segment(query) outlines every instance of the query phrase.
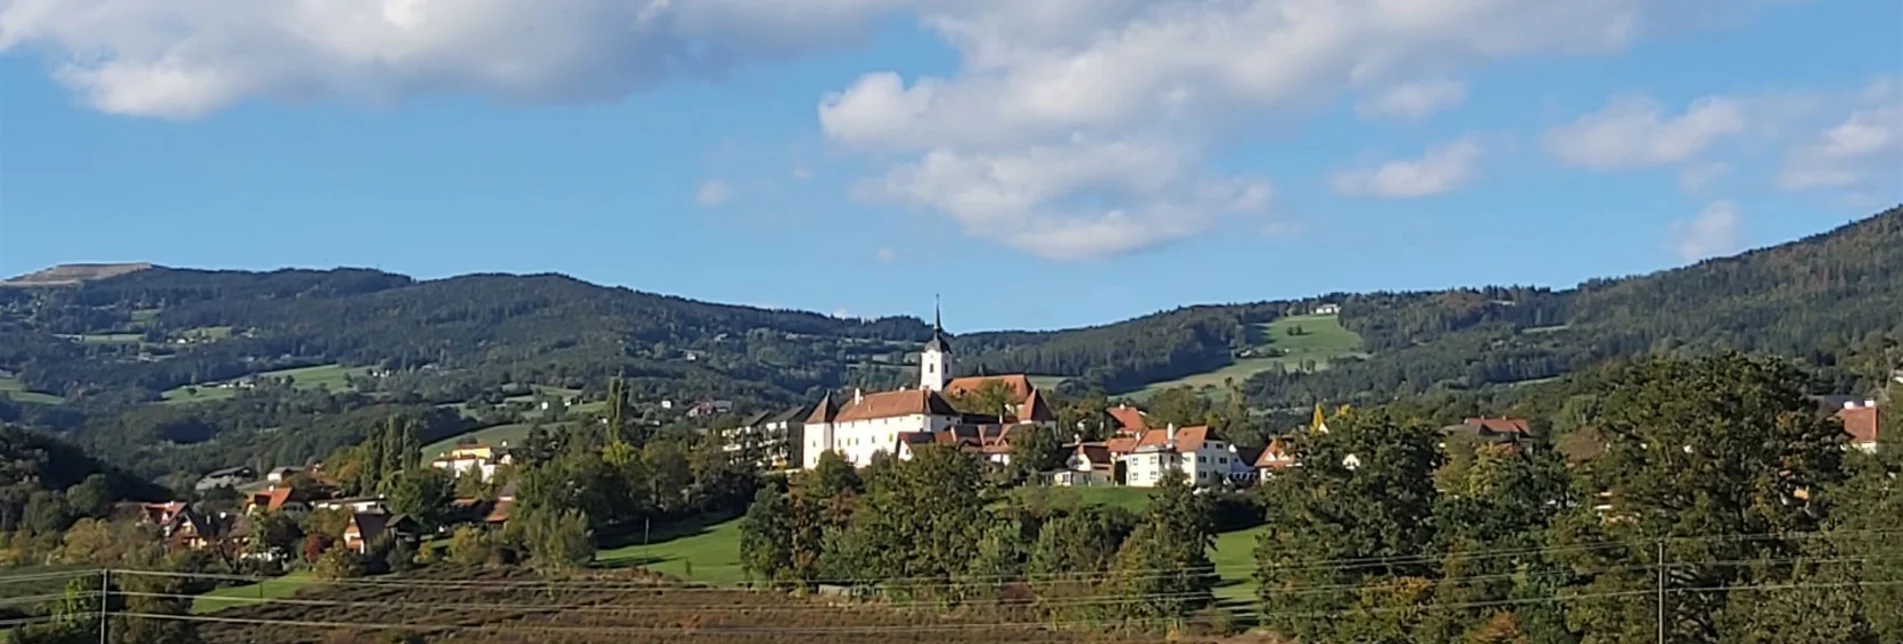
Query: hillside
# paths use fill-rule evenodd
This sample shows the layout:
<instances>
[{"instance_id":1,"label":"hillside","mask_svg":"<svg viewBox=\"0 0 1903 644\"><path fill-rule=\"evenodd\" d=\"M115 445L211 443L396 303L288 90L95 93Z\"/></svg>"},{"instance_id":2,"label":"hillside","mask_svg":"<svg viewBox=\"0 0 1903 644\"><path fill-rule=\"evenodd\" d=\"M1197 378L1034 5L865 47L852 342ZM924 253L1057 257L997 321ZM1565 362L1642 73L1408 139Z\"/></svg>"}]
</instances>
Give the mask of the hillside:
<instances>
[{"instance_id":1,"label":"hillside","mask_svg":"<svg viewBox=\"0 0 1903 644\"><path fill-rule=\"evenodd\" d=\"M926 323L909 317L849 321L815 313L724 305L591 284L564 276L479 274L427 281L371 270L209 271L141 266L120 274L54 269L36 280L61 285L0 289L0 389L15 402L110 409L162 399L177 406L211 405L235 395L228 388L260 374L324 374L324 381L288 377L285 390L367 394L375 401L409 404L520 403L533 387L557 387L588 399L611 375L624 374L638 400L730 398L744 407L779 405L847 386L892 387L909 381L909 352L930 334ZM1512 287L1404 293L1334 294L1309 299L1184 307L1105 326L1053 331L968 333L953 338L964 371L1019 371L1070 378L1066 386L1126 394L1164 383L1242 392L1257 407L1300 407L1319 401L1364 401L1440 389L1460 390L1546 379L1613 358L1657 351L1699 351L1727 347L1797 356L1820 366L1869 371L1872 348L1903 334L1903 209L1894 209L1835 230L1787 244L1650 275L1591 281L1571 289ZM1324 302L1341 306L1338 317L1303 318Z\"/></svg>"}]
</instances>

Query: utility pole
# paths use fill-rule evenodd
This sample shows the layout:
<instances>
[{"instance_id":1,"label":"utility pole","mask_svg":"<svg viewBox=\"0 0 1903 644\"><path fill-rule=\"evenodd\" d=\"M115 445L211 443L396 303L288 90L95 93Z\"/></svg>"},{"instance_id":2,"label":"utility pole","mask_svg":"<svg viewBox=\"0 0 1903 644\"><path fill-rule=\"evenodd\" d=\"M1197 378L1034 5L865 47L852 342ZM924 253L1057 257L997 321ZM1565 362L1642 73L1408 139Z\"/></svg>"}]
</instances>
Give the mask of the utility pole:
<instances>
[{"instance_id":1,"label":"utility pole","mask_svg":"<svg viewBox=\"0 0 1903 644\"><path fill-rule=\"evenodd\" d=\"M1665 644L1667 640L1665 591L1666 581L1665 552L1665 539L1661 538L1657 544L1657 558L1658 576L1656 602L1657 606L1657 638L1658 644Z\"/></svg>"},{"instance_id":2,"label":"utility pole","mask_svg":"<svg viewBox=\"0 0 1903 644\"><path fill-rule=\"evenodd\" d=\"M100 604L98 617L99 621L99 644L106 644L108 640L109 621L108 617L110 568L101 570Z\"/></svg>"}]
</instances>

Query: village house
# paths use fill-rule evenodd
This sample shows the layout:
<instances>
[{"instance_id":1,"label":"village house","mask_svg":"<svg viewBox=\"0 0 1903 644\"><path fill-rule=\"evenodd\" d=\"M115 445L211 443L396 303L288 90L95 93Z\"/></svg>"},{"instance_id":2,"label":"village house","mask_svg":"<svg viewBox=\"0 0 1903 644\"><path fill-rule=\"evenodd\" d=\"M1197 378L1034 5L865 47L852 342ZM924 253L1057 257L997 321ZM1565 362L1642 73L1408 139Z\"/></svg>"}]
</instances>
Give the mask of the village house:
<instances>
[{"instance_id":1,"label":"village house","mask_svg":"<svg viewBox=\"0 0 1903 644\"><path fill-rule=\"evenodd\" d=\"M1878 448L1878 434L1881 423L1881 411L1875 400L1865 400L1860 402L1854 401L1843 403L1843 407L1834 414L1840 421L1849 437L1848 442L1851 447L1869 453L1874 453Z\"/></svg>"},{"instance_id":2,"label":"village house","mask_svg":"<svg viewBox=\"0 0 1903 644\"><path fill-rule=\"evenodd\" d=\"M330 510L345 511L357 513L376 513L387 512L385 497L377 496L375 497L355 497L317 500L312 503L313 508L319 510Z\"/></svg>"},{"instance_id":3,"label":"village house","mask_svg":"<svg viewBox=\"0 0 1903 644\"><path fill-rule=\"evenodd\" d=\"M1053 473L1052 484L1059 486L1105 486L1117 484L1115 476L1116 460L1104 443L1082 443L1074 446L1066 462L1066 469Z\"/></svg>"},{"instance_id":4,"label":"village house","mask_svg":"<svg viewBox=\"0 0 1903 644\"><path fill-rule=\"evenodd\" d=\"M1320 316L1325 315L1338 315L1340 312L1340 305L1332 303L1325 303L1316 306L1311 310L1311 314Z\"/></svg>"},{"instance_id":5,"label":"village house","mask_svg":"<svg viewBox=\"0 0 1903 644\"><path fill-rule=\"evenodd\" d=\"M1244 460L1235 445L1212 437L1210 429L1204 426L1178 428L1171 426L1164 429L1150 430L1140 439L1133 452L1123 459L1126 465L1126 485L1138 487L1152 487L1160 484L1169 470L1181 471L1191 485L1202 487L1243 482L1254 477L1252 466Z\"/></svg>"},{"instance_id":6,"label":"village house","mask_svg":"<svg viewBox=\"0 0 1903 644\"><path fill-rule=\"evenodd\" d=\"M297 498L294 490L287 486L274 486L266 490L253 493L247 501L246 514L285 512L299 514L310 511L309 504Z\"/></svg>"},{"instance_id":7,"label":"village house","mask_svg":"<svg viewBox=\"0 0 1903 644\"><path fill-rule=\"evenodd\" d=\"M1525 419L1511 418L1492 418L1484 417L1468 418L1461 424L1447 426L1441 429L1443 440L1438 445L1443 450L1447 449L1446 439L1458 437L1470 440L1479 445L1502 445L1514 450L1522 449L1531 443L1532 435L1528 423Z\"/></svg>"},{"instance_id":8,"label":"village house","mask_svg":"<svg viewBox=\"0 0 1903 644\"><path fill-rule=\"evenodd\" d=\"M364 555L379 538L388 536L392 539L414 543L418 536L417 523L406 515L391 515L379 512L358 512L351 515L342 534L343 546Z\"/></svg>"},{"instance_id":9,"label":"village house","mask_svg":"<svg viewBox=\"0 0 1903 644\"><path fill-rule=\"evenodd\" d=\"M269 483L274 484L281 484L286 483L299 474L304 472L303 468L284 466L280 466L267 471L265 479Z\"/></svg>"},{"instance_id":10,"label":"village house","mask_svg":"<svg viewBox=\"0 0 1903 644\"><path fill-rule=\"evenodd\" d=\"M737 425L719 430L724 451L738 461L763 469L779 470L794 466L802 461L799 452L802 445L804 420L812 414L815 404L807 404L776 412L760 412L750 416Z\"/></svg>"},{"instance_id":11,"label":"village house","mask_svg":"<svg viewBox=\"0 0 1903 644\"><path fill-rule=\"evenodd\" d=\"M430 461L430 467L445 470L456 476L474 473L485 481L493 479L499 466L514 464L513 457L506 449L499 449L478 442L457 445L444 454Z\"/></svg>"},{"instance_id":12,"label":"village house","mask_svg":"<svg viewBox=\"0 0 1903 644\"><path fill-rule=\"evenodd\" d=\"M1280 472L1296 465L1296 460L1290 450L1287 441L1279 436L1270 440L1268 445L1257 455L1253 462L1257 481L1265 481Z\"/></svg>"}]
</instances>

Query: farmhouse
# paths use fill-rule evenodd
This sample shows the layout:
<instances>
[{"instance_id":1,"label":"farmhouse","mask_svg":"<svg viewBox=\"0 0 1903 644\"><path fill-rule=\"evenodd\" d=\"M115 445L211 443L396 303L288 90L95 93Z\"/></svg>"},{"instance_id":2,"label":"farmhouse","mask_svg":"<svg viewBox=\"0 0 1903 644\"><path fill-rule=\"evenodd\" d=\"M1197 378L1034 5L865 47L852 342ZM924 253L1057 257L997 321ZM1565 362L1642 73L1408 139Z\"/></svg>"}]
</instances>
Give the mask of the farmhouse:
<instances>
[{"instance_id":1,"label":"farmhouse","mask_svg":"<svg viewBox=\"0 0 1903 644\"><path fill-rule=\"evenodd\" d=\"M506 450L498 449L478 442L458 445L443 455L431 460L430 467L445 470L456 476L475 473L484 481L491 480L500 466L512 464L514 459Z\"/></svg>"},{"instance_id":2,"label":"farmhouse","mask_svg":"<svg viewBox=\"0 0 1903 644\"><path fill-rule=\"evenodd\" d=\"M417 537L416 523L406 515L391 515L379 512L359 512L352 514L342 534L342 542L345 547L356 551L360 554L365 554L378 539L387 536L396 540L413 542Z\"/></svg>"},{"instance_id":3,"label":"farmhouse","mask_svg":"<svg viewBox=\"0 0 1903 644\"><path fill-rule=\"evenodd\" d=\"M1212 437L1207 426L1176 428L1172 426L1165 429L1150 430L1139 440L1134 452L1124 458L1127 470L1126 485L1150 488L1161 483L1166 473L1171 470L1181 471L1193 486L1213 486L1228 482L1241 482L1253 477L1253 469L1241 456L1235 445Z\"/></svg>"}]
</instances>

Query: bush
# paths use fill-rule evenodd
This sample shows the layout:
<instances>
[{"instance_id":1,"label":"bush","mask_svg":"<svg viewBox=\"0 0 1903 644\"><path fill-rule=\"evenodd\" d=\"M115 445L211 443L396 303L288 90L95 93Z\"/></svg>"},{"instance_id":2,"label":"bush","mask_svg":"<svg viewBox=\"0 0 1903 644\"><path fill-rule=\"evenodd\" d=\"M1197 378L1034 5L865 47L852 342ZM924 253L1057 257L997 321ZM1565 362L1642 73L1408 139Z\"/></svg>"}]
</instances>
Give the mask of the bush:
<instances>
[{"instance_id":1,"label":"bush","mask_svg":"<svg viewBox=\"0 0 1903 644\"><path fill-rule=\"evenodd\" d=\"M494 548L493 541L482 529L472 526L460 526L453 533L447 551L449 560L458 565L474 567L484 565L490 562Z\"/></svg>"},{"instance_id":2,"label":"bush","mask_svg":"<svg viewBox=\"0 0 1903 644\"><path fill-rule=\"evenodd\" d=\"M313 573L320 578L334 580L360 577L365 574L365 565L359 554L347 548L331 548L319 558L313 567Z\"/></svg>"}]
</instances>

